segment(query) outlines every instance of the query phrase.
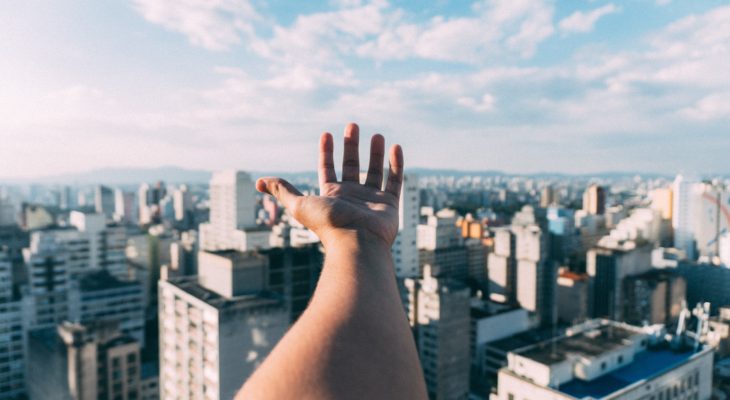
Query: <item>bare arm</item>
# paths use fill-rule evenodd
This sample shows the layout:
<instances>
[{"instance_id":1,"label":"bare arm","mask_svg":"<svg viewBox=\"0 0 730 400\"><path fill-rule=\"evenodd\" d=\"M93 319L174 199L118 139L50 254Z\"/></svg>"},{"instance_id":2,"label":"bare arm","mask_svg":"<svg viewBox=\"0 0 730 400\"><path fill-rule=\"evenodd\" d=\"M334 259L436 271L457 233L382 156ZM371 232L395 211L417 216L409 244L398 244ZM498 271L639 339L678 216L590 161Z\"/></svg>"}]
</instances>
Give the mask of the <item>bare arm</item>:
<instances>
[{"instance_id":1,"label":"bare arm","mask_svg":"<svg viewBox=\"0 0 730 400\"><path fill-rule=\"evenodd\" d=\"M379 134L372 137L369 173L365 185L359 184L358 127L351 123L346 129L342 182L337 182L333 162L333 143L331 134L322 135L320 146L319 179L321 196L302 196L293 186L278 178L265 178L256 183L258 189L276 196L292 213L295 218L318 235L326 250L325 264L311 304L244 386L237 397L244 399L426 399L426 390L415 346L397 290L390 250L398 230L398 200L403 177L403 156L399 146L392 146L390 153L390 171L385 190L380 190L383 177L384 139Z\"/></svg>"}]
</instances>

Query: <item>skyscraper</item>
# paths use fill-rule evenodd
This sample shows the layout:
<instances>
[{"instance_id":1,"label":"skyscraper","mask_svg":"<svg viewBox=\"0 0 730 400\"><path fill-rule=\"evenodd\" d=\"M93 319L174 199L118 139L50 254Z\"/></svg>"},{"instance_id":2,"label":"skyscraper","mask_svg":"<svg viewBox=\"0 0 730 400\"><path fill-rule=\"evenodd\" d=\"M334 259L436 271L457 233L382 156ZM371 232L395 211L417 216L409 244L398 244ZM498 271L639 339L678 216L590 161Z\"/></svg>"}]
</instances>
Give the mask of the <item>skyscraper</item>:
<instances>
[{"instance_id":1,"label":"skyscraper","mask_svg":"<svg viewBox=\"0 0 730 400\"><path fill-rule=\"evenodd\" d=\"M419 275L419 266L417 242L417 236L419 217L419 203L418 180L417 176L405 173L401 193L399 207L399 230L392 248L392 252L396 275L397 277L402 278L415 277Z\"/></svg>"},{"instance_id":2,"label":"skyscraper","mask_svg":"<svg viewBox=\"0 0 730 400\"><path fill-rule=\"evenodd\" d=\"M115 197L114 190L106 186L102 185L98 185L95 189L95 212L105 215L109 219L113 218L115 210Z\"/></svg>"},{"instance_id":3,"label":"skyscraper","mask_svg":"<svg viewBox=\"0 0 730 400\"><path fill-rule=\"evenodd\" d=\"M470 355L470 290L461 282L447 278L438 278L432 272L430 266L425 266L422 279L406 279L405 284L409 291L409 296L413 302L411 306L411 317L416 336L416 341L429 395L433 400L464 400L468 398L469 390Z\"/></svg>"},{"instance_id":4,"label":"skyscraper","mask_svg":"<svg viewBox=\"0 0 730 400\"><path fill-rule=\"evenodd\" d=\"M10 399L19 398L25 392L25 341L23 327L22 303L13 296L12 285L12 263L5 250L0 247L0 334L2 338L0 342L0 399Z\"/></svg>"},{"instance_id":5,"label":"skyscraper","mask_svg":"<svg viewBox=\"0 0 730 400\"><path fill-rule=\"evenodd\" d=\"M697 254L696 250L697 246L694 226L696 222L695 215L697 211L701 189L701 184L695 181L689 179L685 179L682 175L678 175L675 180L673 186L673 201L672 224L674 231L674 247L684 251L688 259L693 260L697 258Z\"/></svg>"},{"instance_id":6,"label":"skyscraper","mask_svg":"<svg viewBox=\"0 0 730 400\"><path fill-rule=\"evenodd\" d=\"M253 252L228 251L201 252L199 260L199 276L178 278L159 282L160 378L161 399L196 398L232 398L246 379L263 360L285 333L289 325L289 316L281 297L267 290L267 256Z\"/></svg>"},{"instance_id":7,"label":"skyscraper","mask_svg":"<svg viewBox=\"0 0 730 400\"><path fill-rule=\"evenodd\" d=\"M595 184L591 184L585 191L583 197L583 208L588 214L595 215L601 215L605 213L606 201L606 194L604 188Z\"/></svg>"},{"instance_id":8,"label":"skyscraper","mask_svg":"<svg viewBox=\"0 0 730 400\"><path fill-rule=\"evenodd\" d=\"M84 324L65 322L56 327L34 330L29 335L29 365L28 386L31 399L54 399L65 400L100 399L140 399L140 345L132 338L121 333L114 322L106 321Z\"/></svg>"},{"instance_id":9,"label":"skyscraper","mask_svg":"<svg viewBox=\"0 0 730 400\"><path fill-rule=\"evenodd\" d=\"M270 247L269 239L271 231L268 227L257 227L255 214L256 204L256 189L250 176L246 172L229 170L231 171L215 172L210 182L210 223L200 224L200 241L202 249L214 251L223 250L234 250L243 251L252 250L256 248L265 249Z\"/></svg>"}]
</instances>

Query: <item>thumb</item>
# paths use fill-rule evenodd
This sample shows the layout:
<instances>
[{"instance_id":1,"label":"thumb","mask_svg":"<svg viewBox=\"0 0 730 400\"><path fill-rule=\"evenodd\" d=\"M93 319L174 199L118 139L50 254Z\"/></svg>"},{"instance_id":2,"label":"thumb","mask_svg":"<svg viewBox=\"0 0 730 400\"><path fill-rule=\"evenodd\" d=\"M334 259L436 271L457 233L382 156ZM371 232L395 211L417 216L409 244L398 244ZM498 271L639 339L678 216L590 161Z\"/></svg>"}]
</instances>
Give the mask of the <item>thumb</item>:
<instances>
[{"instance_id":1,"label":"thumb","mask_svg":"<svg viewBox=\"0 0 730 400\"><path fill-rule=\"evenodd\" d=\"M273 177L264 177L257 180L256 184L256 188L258 191L272 195L288 209L293 213L295 212L300 200L303 195L292 185L284 179Z\"/></svg>"}]
</instances>

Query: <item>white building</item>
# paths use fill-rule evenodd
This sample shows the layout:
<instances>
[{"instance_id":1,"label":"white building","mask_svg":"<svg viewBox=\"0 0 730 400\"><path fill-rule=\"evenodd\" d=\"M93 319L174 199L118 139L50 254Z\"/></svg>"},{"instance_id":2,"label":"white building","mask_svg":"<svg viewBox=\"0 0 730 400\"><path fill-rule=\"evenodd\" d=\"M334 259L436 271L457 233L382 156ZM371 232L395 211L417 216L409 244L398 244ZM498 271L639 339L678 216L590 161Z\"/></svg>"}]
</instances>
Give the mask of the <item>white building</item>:
<instances>
[{"instance_id":1,"label":"white building","mask_svg":"<svg viewBox=\"0 0 730 400\"><path fill-rule=\"evenodd\" d=\"M31 235L30 247L23 249L23 256L28 272L28 286L24 295L23 302L25 316L29 329L54 327L67 318L68 307L67 296L69 277L67 267L69 256L63 245L59 242L53 233L38 231Z\"/></svg>"},{"instance_id":2,"label":"white building","mask_svg":"<svg viewBox=\"0 0 730 400\"><path fill-rule=\"evenodd\" d=\"M419 274L419 256L417 244L417 240L419 217L419 199L418 180L417 176L409 174L405 174L399 204L399 230L392 248L392 252L396 275L397 277L402 278L417 277Z\"/></svg>"},{"instance_id":3,"label":"white building","mask_svg":"<svg viewBox=\"0 0 730 400\"><path fill-rule=\"evenodd\" d=\"M673 186L673 201L672 224L674 231L674 247L684 251L688 258L691 260L697 259L695 231L695 215L699 206L702 187L701 183L686 179L682 175L678 175L675 180Z\"/></svg>"},{"instance_id":4,"label":"white building","mask_svg":"<svg viewBox=\"0 0 730 400\"><path fill-rule=\"evenodd\" d=\"M271 230L266 227L258 227L256 223L256 192L255 185L249 174L241 171L231 171L215 172L210 182L210 223L200 224L200 241L202 249L211 251L228 250L246 251L256 249L266 249L270 247L270 240Z\"/></svg>"},{"instance_id":5,"label":"white building","mask_svg":"<svg viewBox=\"0 0 730 400\"><path fill-rule=\"evenodd\" d=\"M132 337L143 347L145 343L144 330L145 319L144 312L145 308L143 288L141 282L131 281L120 281L106 271L101 270L84 274L71 282L68 295L69 312L67 320L86 324L97 321L116 321L121 332Z\"/></svg>"},{"instance_id":6,"label":"white building","mask_svg":"<svg viewBox=\"0 0 730 400\"><path fill-rule=\"evenodd\" d=\"M138 218L137 205L135 201L135 194L130 192L126 192L120 189L115 189L114 218L115 221L129 224L134 224L138 222Z\"/></svg>"},{"instance_id":7,"label":"white building","mask_svg":"<svg viewBox=\"0 0 730 400\"><path fill-rule=\"evenodd\" d=\"M69 218L71 225L75 227L88 241L89 265L89 269L103 269L108 271L114 276L122 279L128 276L125 254L125 250L127 243L127 233L124 227L112 225L107 225L104 215L100 214L87 214L76 211L72 211Z\"/></svg>"},{"instance_id":8,"label":"white building","mask_svg":"<svg viewBox=\"0 0 730 400\"><path fill-rule=\"evenodd\" d=\"M405 279L405 285L409 292L410 303L408 312L416 334L416 340L428 392L431 399L441 400L452 399L456 400L467 399L469 390L470 352L470 293L468 287L459 282L432 276L430 265L425 265L422 279Z\"/></svg>"},{"instance_id":9,"label":"white building","mask_svg":"<svg viewBox=\"0 0 730 400\"><path fill-rule=\"evenodd\" d=\"M566 336L546 341L509 353L507 366L498 372L498 400L533 399L567 400L580 399L620 399L624 400L657 399L667 400L682 399L709 400L711 395L713 352L712 348L700 346L697 352L692 345L673 349L664 341L663 332L652 331L653 327L644 329L606 320L593 320L569 329Z\"/></svg>"},{"instance_id":10,"label":"white building","mask_svg":"<svg viewBox=\"0 0 730 400\"><path fill-rule=\"evenodd\" d=\"M160 366L160 391L162 399L196 398L207 399L230 399L269 353L287 330L289 321L288 311L280 298L265 290L268 258L256 253L248 252L225 251L212 253L200 252L199 278L181 278L159 282Z\"/></svg>"},{"instance_id":11,"label":"white building","mask_svg":"<svg viewBox=\"0 0 730 400\"><path fill-rule=\"evenodd\" d=\"M463 245L463 239L461 235L460 229L457 225L457 220L458 216L455 210L447 209L442 209L435 213L430 212L430 210L426 209L426 223L417 225L417 245L418 249L433 250Z\"/></svg>"}]
</instances>

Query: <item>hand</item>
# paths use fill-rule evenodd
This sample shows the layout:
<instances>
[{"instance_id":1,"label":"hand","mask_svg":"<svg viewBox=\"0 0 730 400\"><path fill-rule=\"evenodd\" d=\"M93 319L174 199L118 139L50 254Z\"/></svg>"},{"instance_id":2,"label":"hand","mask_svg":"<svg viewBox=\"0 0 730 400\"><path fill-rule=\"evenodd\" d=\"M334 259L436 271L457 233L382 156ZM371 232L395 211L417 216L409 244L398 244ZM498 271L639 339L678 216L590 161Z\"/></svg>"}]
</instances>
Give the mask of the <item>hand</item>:
<instances>
[{"instance_id":1,"label":"hand","mask_svg":"<svg viewBox=\"0 0 730 400\"><path fill-rule=\"evenodd\" d=\"M381 190L383 181L384 137L376 133L371 140L369 167L365 184L359 182L360 168L358 148L359 140L359 127L352 123L345 128L342 182L337 181L333 159L333 139L331 133L325 133L321 136L318 169L320 196L304 196L288 182L279 178L268 177L259 179L256 184L257 190L273 195L284 205L299 222L316 233L326 248L332 243L352 235L359 240L379 240L389 248L397 235L399 222L398 215L399 197L403 179L403 156L401 147L397 145L390 147L390 166L385 190Z\"/></svg>"}]
</instances>

